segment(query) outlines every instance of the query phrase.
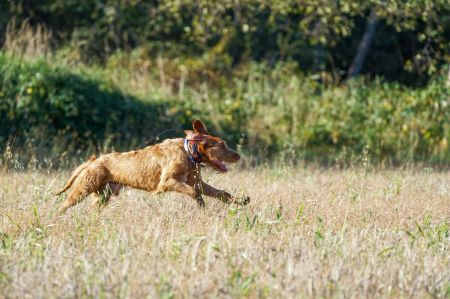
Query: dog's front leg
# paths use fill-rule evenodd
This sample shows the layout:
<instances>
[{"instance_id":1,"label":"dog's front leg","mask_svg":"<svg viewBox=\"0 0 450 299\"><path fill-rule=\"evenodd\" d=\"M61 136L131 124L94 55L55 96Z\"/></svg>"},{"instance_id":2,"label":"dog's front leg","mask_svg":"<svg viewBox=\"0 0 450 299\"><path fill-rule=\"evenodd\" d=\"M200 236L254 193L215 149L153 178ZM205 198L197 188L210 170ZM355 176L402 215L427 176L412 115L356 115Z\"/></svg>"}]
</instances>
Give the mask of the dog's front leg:
<instances>
[{"instance_id":1,"label":"dog's front leg","mask_svg":"<svg viewBox=\"0 0 450 299\"><path fill-rule=\"evenodd\" d=\"M195 199L197 203L200 207L204 207L205 205L203 198L202 198L200 190L195 186L191 186L174 178L169 178L169 179L162 181L158 187L158 193L168 191L173 191L188 195L189 196Z\"/></svg>"},{"instance_id":2,"label":"dog's front leg","mask_svg":"<svg viewBox=\"0 0 450 299\"><path fill-rule=\"evenodd\" d=\"M220 190L215 188L208 184L202 181L201 184L201 190L204 195L210 196L218 199L226 203L235 203L239 204L244 205L248 204L250 202L250 198L248 197L243 198L242 200L238 200L235 196L233 196L224 190Z\"/></svg>"}]
</instances>

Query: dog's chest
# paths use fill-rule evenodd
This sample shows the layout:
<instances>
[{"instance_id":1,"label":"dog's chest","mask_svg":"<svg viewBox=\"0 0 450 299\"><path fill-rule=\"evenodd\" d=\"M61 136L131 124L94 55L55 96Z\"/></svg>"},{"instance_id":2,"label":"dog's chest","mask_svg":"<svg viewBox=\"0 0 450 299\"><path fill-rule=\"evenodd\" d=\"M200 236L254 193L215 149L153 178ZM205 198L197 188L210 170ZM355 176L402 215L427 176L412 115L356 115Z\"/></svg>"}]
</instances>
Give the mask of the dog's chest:
<instances>
[{"instance_id":1,"label":"dog's chest","mask_svg":"<svg viewBox=\"0 0 450 299\"><path fill-rule=\"evenodd\" d=\"M188 172L186 172L181 176L180 180L185 183L187 182L188 178Z\"/></svg>"}]
</instances>

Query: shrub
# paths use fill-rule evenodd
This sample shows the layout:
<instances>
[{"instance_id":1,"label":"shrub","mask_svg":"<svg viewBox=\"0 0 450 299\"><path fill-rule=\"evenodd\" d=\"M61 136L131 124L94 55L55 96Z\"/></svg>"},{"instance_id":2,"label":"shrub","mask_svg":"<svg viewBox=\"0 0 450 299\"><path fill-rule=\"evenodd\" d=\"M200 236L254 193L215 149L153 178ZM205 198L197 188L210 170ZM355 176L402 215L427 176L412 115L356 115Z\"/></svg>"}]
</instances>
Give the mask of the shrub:
<instances>
[{"instance_id":1,"label":"shrub","mask_svg":"<svg viewBox=\"0 0 450 299\"><path fill-rule=\"evenodd\" d=\"M106 142L118 147L126 147L144 143L146 138L150 138L158 133L163 129L174 126L174 120L166 117L166 111L170 103L154 102L143 102L132 96L124 94L93 71L87 72L81 68L75 71L63 66L52 67L44 61L30 62L14 59L7 55L0 55L0 144L4 144L8 138L15 136L15 146L19 148L26 146L47 154L51 151L60 154L64 152L71 154L89 149L94 150Z\"/></svg>"}]
</instances>

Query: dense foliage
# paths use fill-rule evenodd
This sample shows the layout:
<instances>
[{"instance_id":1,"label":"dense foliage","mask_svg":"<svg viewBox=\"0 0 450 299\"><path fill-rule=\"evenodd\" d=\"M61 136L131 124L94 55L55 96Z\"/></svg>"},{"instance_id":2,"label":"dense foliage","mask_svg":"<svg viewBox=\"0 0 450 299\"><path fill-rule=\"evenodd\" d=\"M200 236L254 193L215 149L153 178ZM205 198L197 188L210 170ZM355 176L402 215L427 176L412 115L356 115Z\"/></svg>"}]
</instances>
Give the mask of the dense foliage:
<instances>
[{"instance_id":1,"label":"dense foliage","mask_svg":"<svg viewBox=\"0 0 450 299\"><path fill-rule=\"evenodd\" d=\"M402 81L412 85L422 84L443 65L450 62L450 6L447 0L426 0L414 1L392 0L387 1L321 0L288 1L272 0L217 1L203 0L196 1L182 0L155 1L141 0L107 0L103 1L51 0L30 1L20 0L2 3L0 30L4 31L8 22L14 19L14 27L19 27L25 19L33 25L42 25L53 33L51 42L54 48L68 47L77 50L84 61L103 61L118 50L130 51L141 46L153 57L160 55L210 61L210 68L223 70L250 61L264 61L272 65L280 61L295 60L303 71L321 72L326 70L336 81L343 77L354 62L371 13L375 14L377 23L368 56L361 72L372 75L381 75L390 80Z\"/></svg>"},{"instance_id":2,"label":"dense foliage","mask_svg":"<svg viewBox=\"0 0 450 299\"><path fill-rule=\"evenodd\" d=\"M49 154L50 149L56 154L69 154L80 153L88 148L92 151L96 151L98 146L108 143L116 146L129 147L144 143L166 128L174 124L174 120L165 117L165 108L169 103L150 102L143 103L132 96L123 94L116 88L104 80L96 73L92 71L88 73L82 69L71 71L66 67L53 67L41 60L31 63L15 59L8 55L0 55L0 144L5 145L9 141L19 148L37 149L36 153L41 158ZM178 123L180 128L184 123Z\"/></svg>"}]
</instances>

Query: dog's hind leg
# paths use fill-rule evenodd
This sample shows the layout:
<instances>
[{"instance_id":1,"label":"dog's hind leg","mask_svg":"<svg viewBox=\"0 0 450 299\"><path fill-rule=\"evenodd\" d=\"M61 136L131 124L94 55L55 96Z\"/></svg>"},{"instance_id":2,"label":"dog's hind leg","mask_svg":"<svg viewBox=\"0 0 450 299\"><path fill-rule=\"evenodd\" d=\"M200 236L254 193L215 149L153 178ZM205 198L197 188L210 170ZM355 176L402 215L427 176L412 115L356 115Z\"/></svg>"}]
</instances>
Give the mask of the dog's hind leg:
<instances>
[{"instance_id":1,"label":"dog's hind leg","mask_svg":"<svg viewBox=\"0 0 450 299\"><path fill-rule=\"evenodd\" d=\"M84 173L79 177L75 180L74 185L72 190L63 204L60 210L61 213L63 213L70 207L80 202L92 193L97 192L105 185L106 174L106 170L102 168L96 168L94 169L86 169Z\"/></svg>"},{"instance_id":2,"label":"dog's hind leg","mask_svg":"<svg viewBox=\"0 0 450 299\"><path fill-rule=\"evenodd\" d=\"M68 190L72 185L76 179L81 173L84 169L86 169L96 158L94 154L89 160L83 163L75 169L72 173L71 177L66 184L62 189L54 193L54 195L59 195Z\"/></svg>"},{"instance_id":3,"label":"dog's hind leg","mask_svg":"<svg viewBox=\"0 0 450 299\"><path fill-rule=\"evenodd\" d=\"M111 196L118 196L120 192L123 187L123 185L114 183L108 183L97 192L93 194L94 198L91 204L91 206L95 206L99 207L107 205L109 201Z\"/></svg>"},{"instance_id":4,"label":"dog's hind leg","mask_svg":"<svg viewBox=\"0 0 450 299\"><path fill-rule=\"evenodd\" d=\"M88 189L86 189L77 188L72 191L71 192L66 199L60 209L60 213L63 214L67 209L83 200L91 193L86 190Z\"/></svg>"}]
</instances>

